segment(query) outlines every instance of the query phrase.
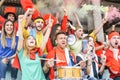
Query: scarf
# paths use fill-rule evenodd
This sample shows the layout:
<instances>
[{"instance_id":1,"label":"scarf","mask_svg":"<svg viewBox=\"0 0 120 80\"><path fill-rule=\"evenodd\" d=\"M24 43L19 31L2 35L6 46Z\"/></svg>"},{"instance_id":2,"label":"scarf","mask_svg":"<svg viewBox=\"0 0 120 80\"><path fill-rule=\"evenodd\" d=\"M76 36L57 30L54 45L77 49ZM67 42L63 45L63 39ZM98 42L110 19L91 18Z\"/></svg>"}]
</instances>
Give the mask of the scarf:
<instances>
[{"instance_id":1,"label":"scarf","mask_svg":"<svg viewBox=\"0 0 120 80\"><path fill-rule=\"evenodd\" d=\"M72 56L70 54L68 49L66 47L65 49L65 55L68 66L73 66L74 65L74 61Z\"/></svg>"},{"instance_id":2,"label":"scarf","mask_svg":"<svg viewBox=\"0 0 120 80\"><path fill-rule=\"evenodd\" d=\"M30 55L29 56L31 60L35 60L36 59L36 55L35 55L37 52L39 57L42 56L42 50L41 49L36 47L36 49L35 47L32 51L31 49L29 53Z\"/></svg>"}]
</instances>

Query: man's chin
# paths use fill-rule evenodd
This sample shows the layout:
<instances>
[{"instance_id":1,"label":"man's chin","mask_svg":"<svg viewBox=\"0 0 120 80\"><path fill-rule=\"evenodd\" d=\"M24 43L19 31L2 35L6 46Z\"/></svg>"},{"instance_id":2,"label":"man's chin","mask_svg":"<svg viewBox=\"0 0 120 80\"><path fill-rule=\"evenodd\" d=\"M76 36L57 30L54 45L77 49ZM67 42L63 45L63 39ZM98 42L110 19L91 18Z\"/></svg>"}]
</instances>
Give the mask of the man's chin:
<instances>
[{"instance_id":1,"label":"man's chin","mask_svg":"<svg viewBox=\"0 0 120 80\"><path fill-rule=\"evenodd\" d=\"M37 31L41 31L41 29L36 29Z\"/></svg>"},{"instance_id":2,"label":"man's chin","mask_svg":"<svg viewBox=\"0 0 120 80\"><path fill-rule=\"evenodd\" d=\"M67 46L61 46L62 50L63 49Z\"/></svg>"},{"instance_id":3,"label":"man's chin","mask_svg":"<svg viewBox=\"0 0 120 80\"><path fill-rule=\"evenodd\" d=\"M84 39L81 37L79 37L79 39Z\"/></svg>"},{"instance_id":4,"label":"man's chin","mask_svg":"<svg viewBox=\"0 0 120 80\"><path fill-rule=\"evenodd\" d=\"M118 45L113 45L113 48L117 49L118 47Z\"/></svg>"},{"instance_id":5,"label":"man's chin","mask_svg":"<svg viewBox=\"0 0 120 80\"><path fill-rule=\"evenodd\" d=\"M118 49L118 45L113 48Z\"/></svg>"}]
</instances>

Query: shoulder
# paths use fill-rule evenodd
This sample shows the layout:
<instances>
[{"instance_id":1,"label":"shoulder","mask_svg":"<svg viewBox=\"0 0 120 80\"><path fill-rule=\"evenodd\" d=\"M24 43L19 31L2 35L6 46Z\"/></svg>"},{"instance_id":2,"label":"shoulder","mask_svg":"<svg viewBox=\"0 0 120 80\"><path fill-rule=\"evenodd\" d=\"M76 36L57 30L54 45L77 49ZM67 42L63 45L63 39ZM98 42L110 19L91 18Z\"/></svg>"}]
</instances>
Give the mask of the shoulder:
<instances>
[{"instance_id":1,"label":"shoulder","mask_svg":"<svg viewBox=\"0 0 120 80\"><path fill-rule=\"evenodd\" d=\"M107 55L111 53L112 53L112 51L108 49L107 49L105 54Z\"/></svg>"},{"instance_id":2,"label":"shoulder","mask_svg":"<svg viewBox=\"0 0 120 80\"><path fill-rule=\"evenodd\" d=\"M53 49L47 54L46 58L53 58L55 53L55 49Z\"/></svg>"},{"instance_id":3,"label":"shoulder","mask_svg":"<svg viewBox=\"0 0 120 80\"><path fill-rule=\"evenodd\" d=\"M107 58L108 57L112 57L113 55L112 56L113 52L111 50L107 49L105 54Z\"/></svg>"}]
</instances>

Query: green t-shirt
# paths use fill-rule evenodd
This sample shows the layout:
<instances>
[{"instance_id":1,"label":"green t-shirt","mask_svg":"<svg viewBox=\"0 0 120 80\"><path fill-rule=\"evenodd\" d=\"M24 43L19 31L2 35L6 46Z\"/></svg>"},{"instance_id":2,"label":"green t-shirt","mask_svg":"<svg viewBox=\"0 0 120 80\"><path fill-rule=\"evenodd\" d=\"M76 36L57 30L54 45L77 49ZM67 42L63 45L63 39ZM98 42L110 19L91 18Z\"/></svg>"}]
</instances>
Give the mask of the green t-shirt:
<instances>
[{"instance_id":1,"label":"green t-shirt","mask_svg":"<svg viewBox=\"0 0 120 80\"><path fill-rule=\"evenodd\" d=\"M82 39L78 40L72 45L69 45L70 51L71 51L76 55L81 52L82 48Z\"/></svg>"},{"instance_id":2,"label":"green t-shirt","mask_svg":"<svg viewBox=\"0 0 120 80\"><path fill-rule=\"evenodd\" d=\"M23 55L24 49L22 49L18 54L19 59L21 67L22 75L22 80L46 80L42 69L41 63L39 59L38 54L36 54L36 59L35 60L31 60L30 58Z\"/></svg>"}]
</instances>

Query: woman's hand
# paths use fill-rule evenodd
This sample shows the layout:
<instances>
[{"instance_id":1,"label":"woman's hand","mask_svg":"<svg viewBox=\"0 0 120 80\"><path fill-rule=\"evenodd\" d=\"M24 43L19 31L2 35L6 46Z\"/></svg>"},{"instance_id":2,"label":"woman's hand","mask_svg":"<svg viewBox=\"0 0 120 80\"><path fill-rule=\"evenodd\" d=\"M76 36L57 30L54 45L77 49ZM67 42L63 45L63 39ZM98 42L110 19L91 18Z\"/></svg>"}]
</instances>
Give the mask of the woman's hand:
<instances>
[{"instance_id":1,"label":"woman's hand","mask_svg":"<svg viewBox=\"0 0 120 80\"><path fill-rule=\"evenodd\" d=\"M81 61L79 62L81 67L81 68L85 68L86 66L86 61Z\"/></svg>"},{"instance_id":2,"label":"woman's hand","mask_svg":"<svg viewBox=\"0 0 120 80\"><path fill-rule=\"evenodd\" d=\"M8 64L9 59L7 58L3 58L2 61L4 64Z\"/></svg>"},{"instance_id":3,"label":"woman's hand","mask_svg":"<svg viewBox=\"0 0 120 80\"><path fill-rule=\"evenodd\" d=\"M106 63L106 56L103 54L101 54L101 61L102 65L105 65Z\"/></svg>"},{"instance_id":4,"label":"woman's hand","mask_svg":"<svg viewBox=\"0 0 120 80\"><path fill-rule=\"evenodd\" d=\"M53 58L51 59L48 61L47 60L46 67L48 67L49 68L54 66L54 59Z\"/></svg>"},{"instance_id":5,"label":"woman's hand","mask_svg":"<svg viewBox=\"0 0 120 80\"><path fill-rule=\"evenodd\" d=\"M43 69L46 74L49 70L49 68L54 66L54 59L53 58L45 62Z\"/></svg>"}]
</instances>

